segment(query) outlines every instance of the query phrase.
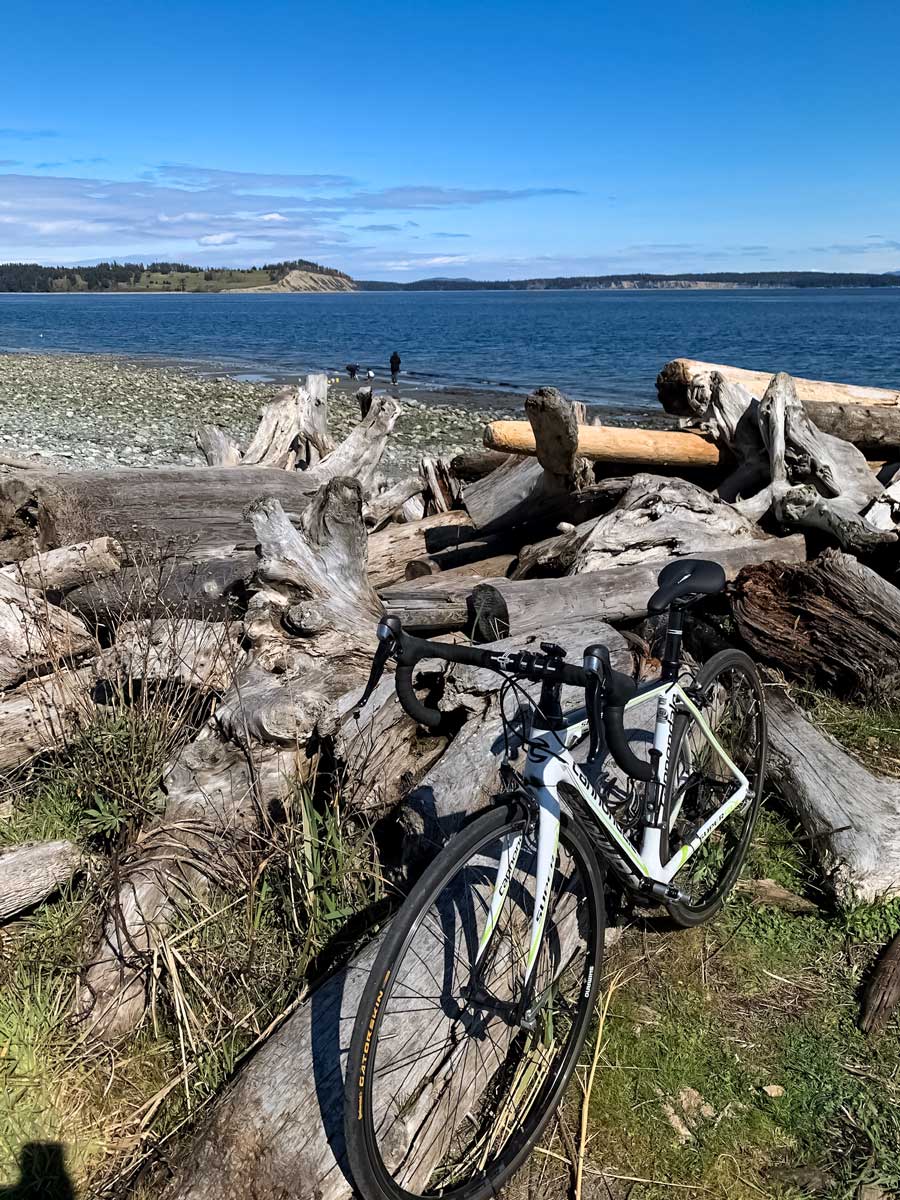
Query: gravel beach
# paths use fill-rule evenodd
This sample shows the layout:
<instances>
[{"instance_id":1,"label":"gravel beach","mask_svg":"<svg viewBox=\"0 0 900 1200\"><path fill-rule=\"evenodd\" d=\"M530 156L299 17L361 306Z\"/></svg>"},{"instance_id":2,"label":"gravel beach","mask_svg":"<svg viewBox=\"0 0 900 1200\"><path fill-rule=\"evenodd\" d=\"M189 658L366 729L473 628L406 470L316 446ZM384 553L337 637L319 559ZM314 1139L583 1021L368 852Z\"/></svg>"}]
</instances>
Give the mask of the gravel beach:
<instances>
[{"instance_id":1,"label":"gravel beach","mask_svg":"<svg viewBox=\"0 0 900 1200\"><path fill-rule=\"evenodd\" d=\"M194 431L203 423L215 423L245 442L256 428L261 409L288 380L258 382L216 373L214 369L95 355L0 353L0 457L38 458L64 469L121 466L199 465L204 462L194 443ZM415 388L401 384L393 390L403 409L389 444L384 465L386 474L400 474L415 466L423 453L438 452L447 455L480 445L484 423L493 419L522 413L522 398L509 394ZM358 419L356 387L345 380L330 389L331 428L341 438Z\"/></svg>"}]
</instances>

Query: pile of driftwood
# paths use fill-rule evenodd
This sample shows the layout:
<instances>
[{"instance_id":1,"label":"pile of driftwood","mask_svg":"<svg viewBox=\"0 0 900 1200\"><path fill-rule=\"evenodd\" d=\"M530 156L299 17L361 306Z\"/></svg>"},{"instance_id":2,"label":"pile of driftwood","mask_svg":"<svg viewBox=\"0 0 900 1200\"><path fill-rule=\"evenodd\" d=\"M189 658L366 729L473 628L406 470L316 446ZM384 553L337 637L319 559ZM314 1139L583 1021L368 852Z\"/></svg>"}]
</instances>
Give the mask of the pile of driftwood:
<instances>
[{"instance_id":1,"label":"pile of driftwood","mask_svg":"<svg viewBox=\"0 0 900 1200\"><path fill-rule=\"evenodd\" d=\"M498 679L481 671L422 669L420 684L449 716L445 733L429 736L401 711L388 678L360 714L354 709L370 665L376 619L385 608L428 635L522 644L555 639L576 659L589 641L605 640L618 667L631 670L657 575L668 562L687 555L713 557L725 567L736 630L761 661L852 698L891 698L900 686L900 592L892 583L899 559L900 486L887 463L900 458L900 398L896 393L773 377L679 359L659 374L658 393L666 410L682 417L680 430L629 430L586 424L584 411L547 387L528 396L524 421L489 425L483 451L423 462L417 474L397 482L383 480L379 467L399 411L395 400L361 389L359 423L339 446L329 436L326 379L314 375L270 404L246 449L217 427L197 433L209 467L52 473L36 467L0 475L0 768L8 771L61 744L90 718L109 680L170 681L215 697L213 716L165 772L165 811L142 829L120 867L118 890L81 982L79 1007L93 1036L115 1039L133 1032L145 1014L152 949L186 896L227 875L228 858L242 855L271 804L327 761L340 778L346 810L382 816L403 829L406 860L412 863L488 799L499 778ZM167 1196L205 1200L233 1196L236 1178L249 1196L298 1195L333 1200L351 1195L342 1167L342 1061L372 948L317 987L245 1066L176 1160ZM809 830L838 901L900 895L900 781L874 776L811 723L782 686L769 688L772 781ZM17 848L0 856L0 919L36 903L82 865L77 847L62 842ZM881 979L874 1024L890 1009L892 982Z\"/></svg>"}]
</instances>

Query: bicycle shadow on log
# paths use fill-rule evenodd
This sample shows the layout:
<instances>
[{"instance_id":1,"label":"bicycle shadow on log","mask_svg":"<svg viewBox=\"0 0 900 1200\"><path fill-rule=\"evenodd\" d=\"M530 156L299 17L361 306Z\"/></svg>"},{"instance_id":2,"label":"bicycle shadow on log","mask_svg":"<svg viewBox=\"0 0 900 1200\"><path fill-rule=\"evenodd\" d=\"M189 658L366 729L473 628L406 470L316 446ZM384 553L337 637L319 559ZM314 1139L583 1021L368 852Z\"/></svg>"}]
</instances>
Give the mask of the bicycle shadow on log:
<instances>
[{"instance_id":1,"label":"bicycle shadow on log","mask_svg":"<svg viewBox=\"0 0 900 1200\"><path fill-rule=\"evenodd\" d=\"M65 1153L63 1145L56 1142L30 1142L22 1146L19 1158L20 1179L10 1187L0 1187L0 1200L75 1200L76 1193L65 1164Z\"/></svg>"}]
</instances>

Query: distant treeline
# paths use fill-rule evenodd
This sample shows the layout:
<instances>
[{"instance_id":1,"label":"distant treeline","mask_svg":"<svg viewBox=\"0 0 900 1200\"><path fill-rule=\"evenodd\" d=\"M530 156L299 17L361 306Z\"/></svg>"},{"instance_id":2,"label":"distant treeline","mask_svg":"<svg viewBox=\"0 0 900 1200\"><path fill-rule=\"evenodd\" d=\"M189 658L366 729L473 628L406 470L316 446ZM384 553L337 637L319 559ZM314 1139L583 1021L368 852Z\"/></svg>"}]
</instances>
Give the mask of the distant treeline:
<instances>
[{"instance_id":1,"label":"distant treeline","mask_svg":"<svg viewBox=\"0 0 900 1200\"><path fill-rule=\"evenodd\" d=\"M90 266L54 267L31 263L14 263L0 264L0 292L96 291L142 289L150 276L201 275L209 282L224 277L261 271L267 273L272 283L277 282L290 271L297 269L308 272L350 279L343 272L307 260L299 259L265 265L260 268L206 268L175 262L130 263L105 262Z\"/></svg>"},{"instance_id":2,"label":"distant treeline","mask_svg":"<svg viewBox=\"0 0 900 1200\"><path fill-rule=\"evenodd\" d=\"M482 290L600 289L676 287L683 284L733 285L743 287L900 287L900 276L894 274L838 273L806 271L772 271L774 272L653 274L643 273L591 276L560 277L497 281L486 281L467 279L424 279L407 283L387 281L356 281L358 290Z\"/></svg>"}]
</instances>

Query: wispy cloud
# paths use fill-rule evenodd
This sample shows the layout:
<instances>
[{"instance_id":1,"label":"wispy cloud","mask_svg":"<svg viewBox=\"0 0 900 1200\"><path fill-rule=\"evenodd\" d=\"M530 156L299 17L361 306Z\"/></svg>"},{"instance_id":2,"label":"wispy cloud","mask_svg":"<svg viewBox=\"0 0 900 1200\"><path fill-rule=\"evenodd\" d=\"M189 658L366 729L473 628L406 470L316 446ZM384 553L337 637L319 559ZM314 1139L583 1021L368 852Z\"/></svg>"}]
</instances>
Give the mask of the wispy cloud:
<instances>
[{"instance_id":1,"label":"wispy cloud","mask_svg":"<svg viewBox=\"0 0 900 1200\"><path fill-rule=\"evenodd\" d=\"M433 236L443 238L458 239L463 238L469 238L471 235L467 233L457 232L436 231Z\"/></svg>"},{"instance_id":2,"label":"wispy cloud","mask_svg":"<svg viewBox=\"0 0 900 1200\"><path fill-rule=\"evenodd\" d=\"M58 131L50 129L28 129L5 127L0 129L0 140L31 141L56 138L60 136Z\"/></svg>"},{"instance_id":3,"label":"wispy cloud","mask_svg":"<svg viewBox=\"0 0 900 1200\"><path fill-rule=\"evenodd\" d=\"M233 171L167 162L141 174L137 179L92 178L64 169L70 164L47 160L26 173L17 161L8 161L9 170L0 172L0 207L7 216L0 240L0 259L26 255L44 261L71 261L101 257L175 256L209 261L218 253L236 263L300 256L347 264L351 254L356 267L375 257L375 249L359 243L365 233L405 234L411 241L468 236L445 231L436 234L421 232L414 213L526 202L535 197L573 194L569 188L457 188L431 184L406 184L370 190L348 175ZM443 261L424 248L421 256L401 248L397 255L428 267ZM372 221L354 228L347 220L371 214Z\"/></svg>"}]
</instances>

